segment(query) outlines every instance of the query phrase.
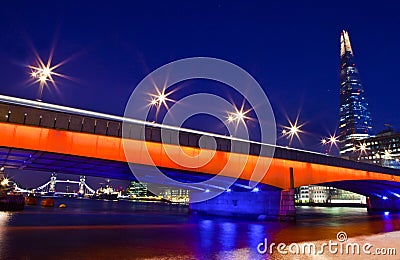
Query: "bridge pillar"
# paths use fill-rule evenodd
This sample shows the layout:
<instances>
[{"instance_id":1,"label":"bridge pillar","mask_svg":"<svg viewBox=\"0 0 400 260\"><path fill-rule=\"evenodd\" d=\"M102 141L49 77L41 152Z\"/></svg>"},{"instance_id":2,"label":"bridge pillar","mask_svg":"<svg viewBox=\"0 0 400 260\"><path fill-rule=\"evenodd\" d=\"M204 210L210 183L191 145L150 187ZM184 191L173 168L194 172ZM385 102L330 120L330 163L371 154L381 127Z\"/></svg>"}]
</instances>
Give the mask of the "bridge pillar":
<instances>
[{"instance_id":1,"label":"bridge pillar","mask_svg":"<svg viewBox=\"0 0 400 260\"><path fill-rule=\"evenodd\" d=\"M280 208L280 202L281 190L272 190L270 191L259 191L255 192L249 191L242 192L236 191L225 192L214 198L202 202L190 203L189 206L191 212L194 213L232 217L254 218L262 220L266 219L277 220Z\"/></svg>"},{"instance_id":2,"label":"bridge pillar","mask_svg":"<svg viewBox=\"0 0 400 260\"><path fill-rule=\"evenodd\" d=\"M368 197L367 200L367 208L368 212L400 212L400 199L396 199L386 198L386 199L374 197Z\"/></svg>"},{"instance_id":3,"label":"bridge pillar","mask_svg":"<svg viewBox=\"0 0 400 260\"><path fill-rule=\"evenodd\" d=\"M283 221L295 221L296 219L295 199L294 178L293 168L291 167L289 172L290 176L290 188L287 190L282 190L281 193L280 202L279 219Z\"/></svg>"},{"instance_id":4,"label":"bridge pillar","mask_svg":"<svg viewBox=\"0 0 400 260\"><path fill-rule=\"evenodd\" d=\"M223 193L213 198L203 202L189 203L190 212L195 213L233 217L243 217L256 218L260 220L272 220L295 221L296 215L294 195L295 196L293 168L290 168L290 189L286 190L280 190L276 188L272 188L262 191L257 188L252 191L239 192L229 191Z\"/></svg>"},{"instance_id":5,"label":"bridge pillar","mask_svg":"<svg viewBox=\"0 0 400 260\"><path fill-rule=\"evenodd\" d=\"M286 190L282 190L281 192L280 203L279 216L279 220L284 221L295 221L296 219L295 199L294 198L295 194L295 190L293 189L290 189Z\"/></svg>"}]
</instances>

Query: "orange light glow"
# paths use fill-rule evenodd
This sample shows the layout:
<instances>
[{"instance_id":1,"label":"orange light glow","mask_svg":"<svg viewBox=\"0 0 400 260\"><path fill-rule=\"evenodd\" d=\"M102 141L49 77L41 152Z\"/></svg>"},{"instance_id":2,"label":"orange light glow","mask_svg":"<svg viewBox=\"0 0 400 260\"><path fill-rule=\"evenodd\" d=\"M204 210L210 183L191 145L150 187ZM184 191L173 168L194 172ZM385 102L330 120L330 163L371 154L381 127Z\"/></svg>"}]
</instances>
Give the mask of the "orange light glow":
<instances>
[{"instance_id":1,"label":"orange light glow","mask_svg":"<svg viewBox=\"0 0 400 260\"><path fill-rule=\"evenodd\" d=\"M148 165L155 165L159 167L211 174L219 174L232 177L237 175L237 166L234 162L247 162L240 175L241 179L250 180L257 163L266 163L271 158L220 151L201 153L201 148L191 147L180 147L170 144L164 144L139 140L123 140L119 137L115 137L68 131L51 129L7 123L0 123L0 146L56 153L116 161L127 162L123 147L127 141L128 152L136 154L132 163ZM290 188L289 168L293 167L295 175L295 187L328 182L350 180L384 180L400 182L400 178L392 175L353 169L283 159L273 158L270 167L262 179L262 183L285 189ZM165 151L169 148L175 152L174 156L179 156L181 148L186 155L182 160L196 159L189 156L205 156L209 163L197 168L190 168L179 165L167 156ZM232 160L225 171L221 171L227 165L230 156ZM149 152L150 158L143 152L146 148ZM211 160L207 159L212 156Z\"/></svg>"}]
</instances>

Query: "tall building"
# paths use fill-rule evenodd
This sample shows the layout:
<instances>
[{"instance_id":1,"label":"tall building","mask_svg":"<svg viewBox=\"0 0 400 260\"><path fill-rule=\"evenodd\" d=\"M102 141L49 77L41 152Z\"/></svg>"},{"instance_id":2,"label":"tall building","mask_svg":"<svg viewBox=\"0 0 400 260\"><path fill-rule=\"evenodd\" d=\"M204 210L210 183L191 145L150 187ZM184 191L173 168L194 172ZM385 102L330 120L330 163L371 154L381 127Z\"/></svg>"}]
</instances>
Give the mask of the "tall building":
<instances>
[{"instance_id":1,"label":"tall building","mask_svg":"<svg viewBox=\"0 0 400 260\"><path fill-rule=\"evenodd\" d=\"M347 31L342 31L340 38L340 43L341 47L340 52L340 111L340 119L339 128L340 152L341 156L347 156L354 151L354 147L358 144L360 140L373 136L372 122L371 115L368 108L368 103L365 96L363 87L358 70L355 63L354 54L350 43L349 36Z\"/></svg>"}]
</instances>

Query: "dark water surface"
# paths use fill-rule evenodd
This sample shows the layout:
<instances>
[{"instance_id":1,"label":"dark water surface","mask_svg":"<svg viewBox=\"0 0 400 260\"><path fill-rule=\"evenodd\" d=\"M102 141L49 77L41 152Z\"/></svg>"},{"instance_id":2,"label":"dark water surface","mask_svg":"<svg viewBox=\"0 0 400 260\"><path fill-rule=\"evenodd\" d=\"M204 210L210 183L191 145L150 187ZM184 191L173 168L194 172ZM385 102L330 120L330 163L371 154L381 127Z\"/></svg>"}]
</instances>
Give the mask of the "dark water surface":
<instances>
[{"instance_id":1,"label":"dark water surface","mask_svg":"<svg viewBox=\"0 0 400 260\"><path fill-rule=\"evenodd\" d=\"M39 206L27 206L23 212L0 212L0 259L137 259L141 258L154 259L262 259L266 257L258 254L256 249L258 244L266 238L270 241L287 243L294 242L333 239L339 231L345 231L349 237L368 235L400 230L400 214L385 214L369 215L364 208L321 208L301 207L297 208L298 219L297 223L267 222L248 220L242 220L208 216L189 215L187 207L157 203L143 203L124 201L119 202L79 199L56 199L56 206L64 202L68 208L43 208Z\"/></svg>"}]
</instances>

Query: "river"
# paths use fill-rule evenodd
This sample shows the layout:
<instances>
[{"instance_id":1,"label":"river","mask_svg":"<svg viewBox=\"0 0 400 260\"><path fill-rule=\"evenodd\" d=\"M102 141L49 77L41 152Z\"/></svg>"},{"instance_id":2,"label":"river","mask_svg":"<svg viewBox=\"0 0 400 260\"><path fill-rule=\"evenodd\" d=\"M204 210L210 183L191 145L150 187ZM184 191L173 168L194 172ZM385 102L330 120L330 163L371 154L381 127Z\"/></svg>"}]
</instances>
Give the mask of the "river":
<instances>
[{"instance_id":1,"label":"river","mask_svg":"<svg viewBox=\"0 0 400 260\"><path fill-rule=\"evenodd\" d=\"M300 257L290 254L284 255L275 248L273 253L260 254L260 244L264 241L289 244L296 242L315 241L319 243L330 240L337 241L337 232L345 232L350 241L377 243L381 246L397 246L397 254L400 254L400 232L394 232L400 230L400 215L391 213L371 215L363 208L341 208L297 207L297 223L269 222L198 215L190 215L186 206L172 205L160 203L144 203L128 201L110 201L79 199L57 199L55 208L42 208L39 204L35 206L26 206L22 212L0 212L0 259L170 259L260 259L271 258L282 259ZM61 203L65 203L67 207L63 209L56 207ZM329 252L324 254L325 258L335 257Z\"/></svg>"}]
</instances>

